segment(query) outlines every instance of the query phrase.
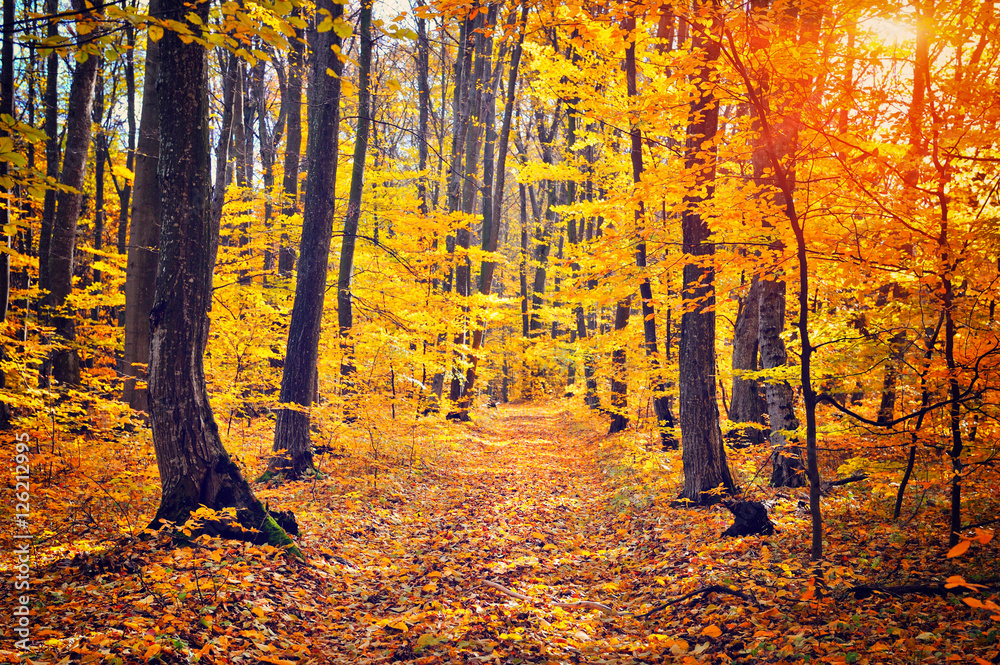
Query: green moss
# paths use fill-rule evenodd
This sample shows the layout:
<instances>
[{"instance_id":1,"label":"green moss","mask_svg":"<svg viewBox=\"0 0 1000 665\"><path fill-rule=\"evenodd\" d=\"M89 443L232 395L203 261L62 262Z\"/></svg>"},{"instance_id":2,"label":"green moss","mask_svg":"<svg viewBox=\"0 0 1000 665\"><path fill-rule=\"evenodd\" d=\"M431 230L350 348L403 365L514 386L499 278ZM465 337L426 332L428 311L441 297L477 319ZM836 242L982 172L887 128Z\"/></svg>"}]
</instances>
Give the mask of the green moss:
<instances>
[{"instance_id":1,"label":"green moss","mask_svg":"<svg viewBox=\"0 0 1000 665\"><path fill-rule=\"evenodd\" d=\"M290 554L302 562L306 560L303 554L288 535L269 514L263 522L261 528L262 533L266 538L266 542L272 546L285 549L286 553Z\"/></svg>"}]
</instances>

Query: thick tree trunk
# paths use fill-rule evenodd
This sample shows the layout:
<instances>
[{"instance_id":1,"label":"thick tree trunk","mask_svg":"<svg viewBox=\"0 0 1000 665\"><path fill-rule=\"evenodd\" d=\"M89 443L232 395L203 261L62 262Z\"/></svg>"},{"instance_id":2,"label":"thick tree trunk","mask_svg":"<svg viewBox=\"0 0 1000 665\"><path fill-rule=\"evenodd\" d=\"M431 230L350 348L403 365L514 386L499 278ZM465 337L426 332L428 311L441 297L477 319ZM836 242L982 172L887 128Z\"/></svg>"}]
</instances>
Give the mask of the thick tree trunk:
<instances>
[{"instance_id":1,"label":"thick tree trunk","mask_svg":"<svg viewBox=\"0 0 1000 665\"><path fill-rule=\"evenodd\" d=\"M137 411L149 411L147 388L137 387L136 382L145 378L149 354L150 333L149 317L153 302L159 251L160 223L160 192L157 174L159 150L159 97L156 85L160 70L159 42L149 41L147 46L141 111L136 152L125 288L125 307L124 354L121 372L125 377L122 399ZM150 13L158 12L159 0L151 0Z\"/></svg>"},{"instance_id":2,"label":"thick tree trunk","mask_svg":"<svg viewBox=\"0 0 1000 665\"><path fill-rule=\"evenodd\" d=\"M316 370L335 204L335 189L337 164L342 62L332 49L341 45L335 30L316 33L310 106L307 154L308 167L303 204L303 225L295 297L291 317L279 402L294 405L278 411L272 457L269 463L268 474L282 473L287 477L296 478L313 468L308 409L315 396ZM341 19L344 5L327 0L320 0L318 8L329 12L334 21Z\"/></svg>"},{"instance_id":3,"label":"thick tree trunk","mask_svg":"<svg viewBox=\"0 0 1000 665\"><path fill-rule=\"evenodd\" d=\"M355 397L354 376L356 372L353 344L351 338L353 323L352 285L356 240L359 227L372 109L371 103L370 76L372 52L372 4L361 3L359 38L361 44L358 62L358 116L352 173L347 210L345 215L339 266L337 299L339 334L343 351L343 358L341 367L342 391L345 402L345 420L349 422L354 420L354 405L350 403Z\"/></svg>"},{"instance_id":4,"label":"thick tree trunk","mask_svg":"<svg viewBox=\"0 0 1000 665\"><path fill-rule=\"evenodd\" d=\"M718 105L712 93L711 72L720 53L719 33L721 27L717 0L696 3L696 7L707 9L712 15L711 25L695 31L692 37L692 50L705 52L705 62L692 76L693 87L701 93L692 103L685 148L685 166L695 185L686 196L682 220L683 248L686 255L693 258L684 264L682 298L684 302L679 350L680 374L680 424L682 432L684 487L679 498L700 505L715 503L721 499L721 494L735 492L735 486L728 467L719 422L715 369L715 332L714 246L709 242L711 233L702 207L713 199L716 168L714 143L718 128Z\"/></svg>"},{"instance_id":5,"label":"thick tree trunk","mask_svg":"<svg viewBox=\"0 0 1000 665\"><path fill-rule=\"evenodd\" d=\"M66 300L72 289L77 224L82 204L82 192L91 140L92 128L91 118L94 88L100 59L93 55L77 65L72 78L66 124L66 145L60 184L68 188L59 193L53 225L49 261L49 294L47 302L53 315L52 320L56 332L66 346L54 351L52 358L52 377L61 384L76 385L80 383L80 361L78 353L72 345L76 338L75 313L67 309Z\"/></svg>"},{"instance_id":6,"label":"thick tree trunk","mask_svg":"<svg viewBox=\"0 0 1000 665\"><path fill-rule=\"evenodd\" d=\"M154 304L150 318L152 332L149 377L153 439L162 485L162 501L152 524L157 528L162 520L182 525L200 505L216 510L236 508L236 523L226 518L216 518L199 530L228 537L287 546L292 542L265 510L222 445L209 402L202 359L208 335L212 282L210 160L207 80L208 66L205 48L196 42L184 44L175 32L167 31L160 41L159 102L159 178L161 189L161 249L158 263ZM184 16L193 10L182 0L161 0L161 8L168 15ZM201 2L193 9L207 22L208 2Z\"/></svg>"}]
</instances>

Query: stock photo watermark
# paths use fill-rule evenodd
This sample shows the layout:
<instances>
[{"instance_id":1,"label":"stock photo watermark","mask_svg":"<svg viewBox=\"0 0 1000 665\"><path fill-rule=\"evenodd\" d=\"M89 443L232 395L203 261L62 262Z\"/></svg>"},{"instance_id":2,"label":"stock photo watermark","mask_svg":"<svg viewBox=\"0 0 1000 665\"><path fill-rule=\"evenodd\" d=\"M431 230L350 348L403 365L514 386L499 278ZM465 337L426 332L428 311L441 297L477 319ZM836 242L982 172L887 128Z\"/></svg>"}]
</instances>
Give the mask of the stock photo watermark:
<instances>
[{"instance_id":1,"label":"stock photo watermark","mask_svg":"<svg viewBox=\"0 0 1000 665\"><path fill-rule=\"evenodd\" d=\"M14 498L15 502L13 533L13 558L12 579L15 598L11 619L12 633L16 637L15 648L22 652L30 649L31 622L30 615L31 538L30 527L30 463L28 442L30 438L27 433L20 433L15 436L16 446L13 458L13 478L15 486Z\"/></svg>"}]
</instances>

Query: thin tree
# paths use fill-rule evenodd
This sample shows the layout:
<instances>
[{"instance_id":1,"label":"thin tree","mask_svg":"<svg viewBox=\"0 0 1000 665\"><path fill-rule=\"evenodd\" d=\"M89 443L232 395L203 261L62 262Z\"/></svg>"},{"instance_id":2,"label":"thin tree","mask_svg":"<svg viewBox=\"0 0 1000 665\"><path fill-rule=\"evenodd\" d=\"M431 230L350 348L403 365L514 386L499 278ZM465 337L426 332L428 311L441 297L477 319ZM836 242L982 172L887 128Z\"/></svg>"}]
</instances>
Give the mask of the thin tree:
<instances>
[{"instance_id":1,"label":"thin tree","mask_svg":"<svg viewBox=\"0 0 1000 665\"><path fill-rule=\"evenodd\" d=\"M362 0L359 24L360 53L358 59L358 117L348 204L344 220L338 278L337 303L339 334L343 351L341 374L345 404L345 419L349 422L354 419L352 400L355 394L354 377L356 370L353 345L351 338L353 323L352 283L356 242L358 234L372 111L371 102L372 18L372 0Z\"/></svg>"},{"instance_id":2,"label":"thin tree","mask_svg":"<svg viewBox=\"0 0 1000 665\"><path fill-rule=\"evenodd\" d=\"M305 41L302 28L296 28L288 56L288 70L282 105L287 107L286 116L286 136L282 187L283 195L282 214L288 217L298 212L298 185L302 138L302 90ZM290 246L289 235L283 232L279 240L278 263L278 275L290 275L295 265L295 250ZM299 18L302 10L295 6L291 18Z\"/></svg>"},{"instance_id":3,"label":"thin tree","mask_svg":"<svg viewBox=\"0 0 1000 665\"><path fill-rule=\"evenodd\" d=\"M123 400L136 410L149 412L147 388L137 386L137 381L145 378L149 355L150 330L149 318L154 296L159 247L160 192L157 177L159 149L159 96L156 86L160 67L159 42L149 39L146 48L142 101L139 124L129 227L128 257L126 266L124 351L121 372L126 378L123 387ZM150 0L149 11L155 15L159 10L159 0Z\"/></svg>"},{"instance_id":4,"label":"thin tree","mask_svg":"<svg viewBox=\"0 0 1000 665\"><path fill-rule=\"evenodd\" d=\"M636 245L636 266L643 272L639 288L642 304L645 352L650 361L653 377L652 386L654 411L661 440L661 447L665 450L678 448L678 443L672 432L674 425L673 416L670 411L666 385L661 376L656 323L657 319L653 299L651 280L647 271L646 228L646 209L644 200L640 195L636 205L634 216L638 238ZM644 169L642 153L642 131L636 119L630 129L630 150L633 184L638 188L641 184ZM635 41L634 35L626 49L625 68L628 97L633 98L637 97ZM626 19L625 29L634 34L636 25L634 14L630 12Z\"/></svg>"},{"instance_id":5,"label":"thin tree","mask_svg":"<svg viewBox=\"0 0 1000 665\"><path fill-rule=\"evenodd\" d=\"M13 117L14 109L14 42L15 11L14 0L3 0L3 35L0 50L0 114ZM8 312L10 291L10 265L8 252L4 251L0 253L0 323L5 323ZM10 222L9 211L8 188L4 183L0 188L0 196L3 200L0 210L0 228L6 229ZM9 429L11 415L10 406L4 401L0 401L0 429ZM3 160L0 164L0 181L6 181L9 173L10 162ZM0 369L0 392L6 388L6 373ZM4 123L0 127L0 138L9 137L9 131ZM10 246L10 236L4 232L2 237L5 249ZM6 348L0 346L0 360L6 359Z\"/></svg>"},{"instance_id":6,"label":"thin tree","mask_svg":"<svg viewBox=\"0 0 1000 665\"><path fill-rule=\"evenodd\" d=\"M58 181L59 175L60 143L58 133L58 92L59 58L54 48L46 58L46 80L43 101L45 111L43 124L46 137L45 155L46 159L46 176L50 182ZM39 288L43 291L49 290L49 265L53 223L56 209L56 191L50 188L45 191L38 249ZM52 20L48 22L47 39L53 39L59 36L58 21ZM46 0L45 10L50 16L59 12L59 0Z\"/></svg>"},{"instance_id":7,"label":"thin tree","mask_svg":"<svg viewBox=\"0 0 1000 665\"><path fill-rule=\"evenodd\" d=\"M308 409L315 395L318 350L326 285L328 258L333 226L339 131L342 62L338 54L341 41L335 30L313 33L315 38L307 149L308 170L303 201L303 225L296 285L279 400L291 407L278 410L272 456L265 477L280 473L289 478L296 478L313 468ZM343 5L329 0L321 0L316 6L322 20L340 21L343 13Z\"/></svg>"},{"instance_id":8,"label":"thin tree","mask_svg":"<svg viewBox=\"0 0 1000 665\"><path fill-rule=\"evenodd\" d=\"M63 189L59 192L53 224L49 258L49 293L46 299L56 333L64 344L54 352L52 358L52 377L61 384L75 385L80 383L80 359L74 344L76 337L75 313L68 310L66 301L72 290L77 224L81 209L87 160L91 144L92 126L91 118L94 90L100 59L100 55L83 53L86 58L75 67L71 82L66 123L65 152L60 180ZM78 11L85 9L82 0L77 0L73 7Z\"/></svg>"},{"instance_id":9,"label":"thin tree","mask_svg":"<svg viewBox=\"0 0 1000 665\"><path fill-rule=\"evenodd\" d=\"M509 144L519 66L522 54L528 10L526 3L522 8L519 24L518 40L512 53L509 69L502 128L497 144L498 154L495 167L495 185L493 181L494 168L491 158L484 158L484 175L482 187L483 215L482 248L484 252L491 253L497 250ZM467 371L462 400L459 405L460 420L467 420L476 380L479 357L485 334L485 322L479 322L473 334L471 364ZM479 293L484 296L491 294L496 265L494 261L484 258L481 265L479 281ZM492 131L492 117L487 124L487 130Z\"/></svg>"}]
</instances>

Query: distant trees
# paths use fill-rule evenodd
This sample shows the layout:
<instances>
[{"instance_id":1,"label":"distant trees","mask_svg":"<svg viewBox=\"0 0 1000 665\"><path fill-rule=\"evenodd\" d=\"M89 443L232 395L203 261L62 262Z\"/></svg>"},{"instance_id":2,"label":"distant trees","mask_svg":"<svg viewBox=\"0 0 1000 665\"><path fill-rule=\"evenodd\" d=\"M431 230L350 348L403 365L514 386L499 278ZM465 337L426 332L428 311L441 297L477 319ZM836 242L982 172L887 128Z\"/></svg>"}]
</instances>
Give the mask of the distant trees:
<instances>
[{"instance_id":1,"label":"distant trees","mask_svg":"<svg viewBox=\"0 0 1000 665\"><path fill-rule=\"evenodd\" d=\"M207 451L194 466L224 459L221 445L241 421L275 429L267 477L298 478L314 469L313 445L377 432L372 420L431 416L470 421L478 394L526 399L559 393L605 413L609 432L681 451L684 502L711 503L748 480L744 469L730 471L726 441L751 448L739 456L769 469L772 486L810 486L814 523L821 536L819 473L840 467L839 442L850 440L850 467L899 468L898 514L919 469L948 489L952 538L963 528L963 489L991 457L997 288L995 125L998 117L988 76L998 56L990 12L967 1L897 14L914 31L890 42L870 21L897 12L866 5L753 4L722 13L718 2L570 6L509 0L465 6L424 1L396 20L380 20L377 4L224 3L201 24L202 2L175 21L159 1L113 9L42 0L5 6L2 136L6 251L0 255L0 294L6 296L4 396L12 418L48 403L69 413L80 390L97 404L116 394L152 419L160 452L179 461L190 439ZM183 41L206 47L207 63L165 73L160 50L169 43L176 62L194 63ZM905 455L868 449L869 426L905 448ZM209 424L208 394L228 416L222 433ZM109 247L114 213L125 266ZM165 247L160 221L170 220L178 247ZM177 418L204 422L206 433L169 424ZM181 140L180 117L204 133ZM836 411L846 416L836 434L824 434ZM209 230L202 229L202 195L209 204ZM189 87L181 109L171 86ZM164 147L160 118L175 132ZM179 360L177 348L206 353Z\"/></svg>"}]
</instances>

